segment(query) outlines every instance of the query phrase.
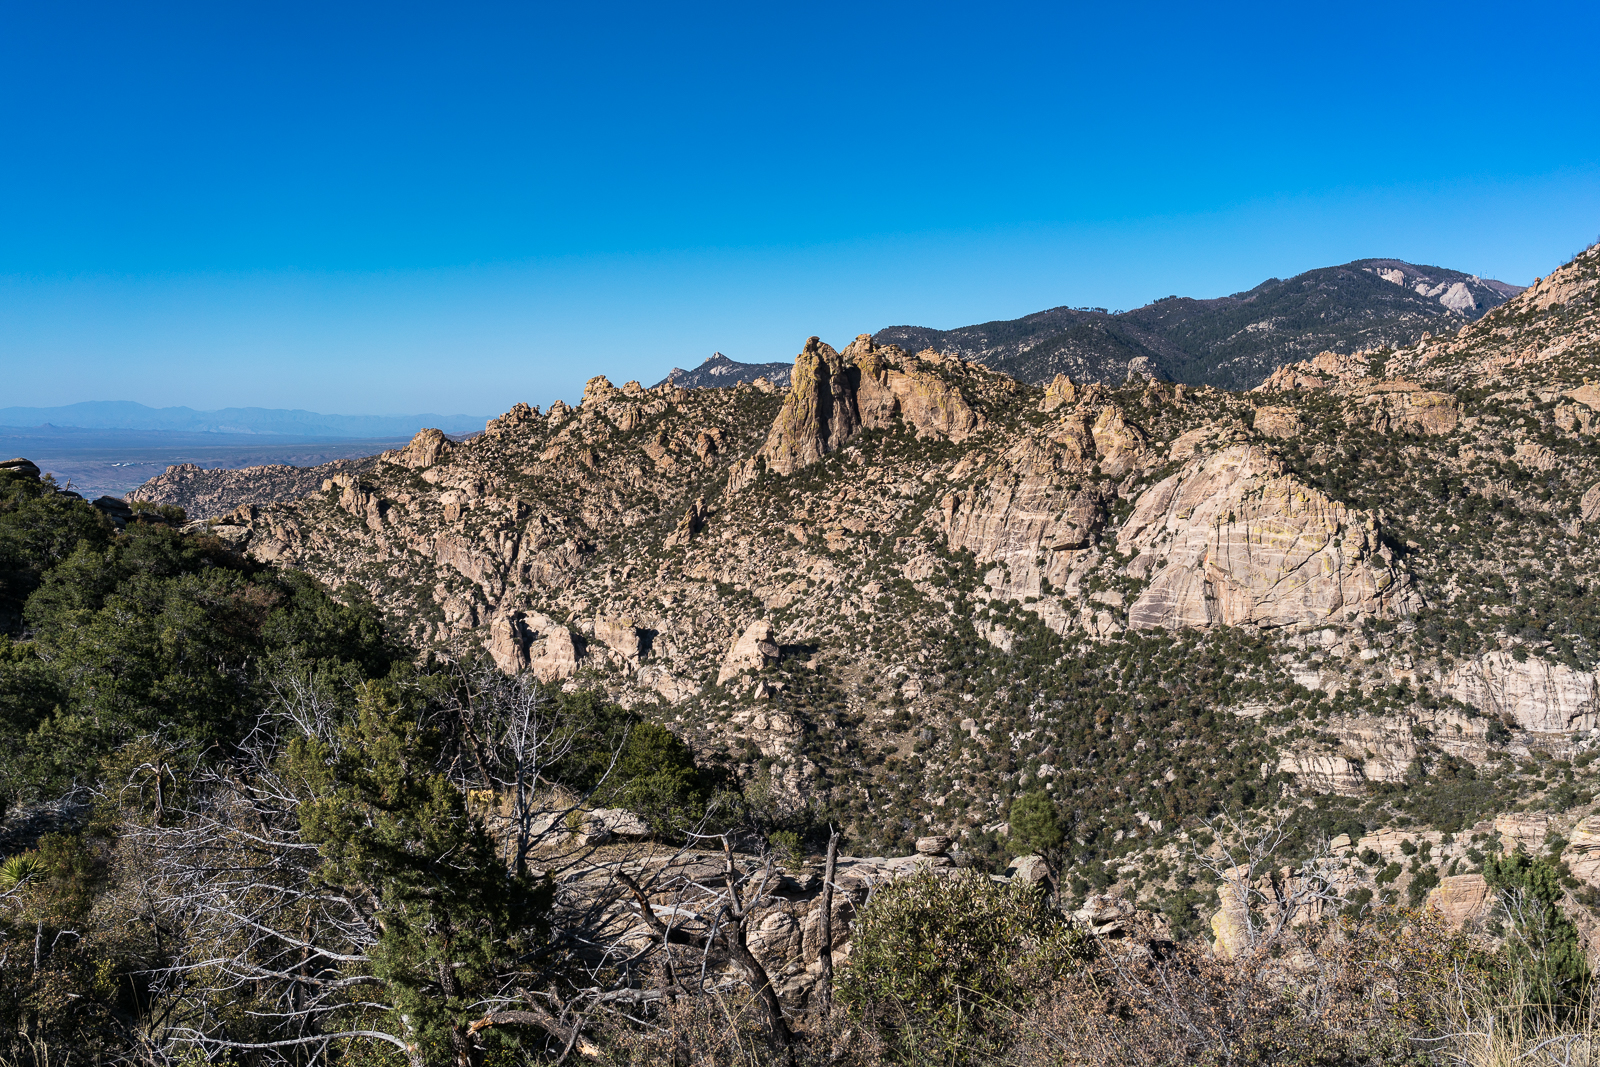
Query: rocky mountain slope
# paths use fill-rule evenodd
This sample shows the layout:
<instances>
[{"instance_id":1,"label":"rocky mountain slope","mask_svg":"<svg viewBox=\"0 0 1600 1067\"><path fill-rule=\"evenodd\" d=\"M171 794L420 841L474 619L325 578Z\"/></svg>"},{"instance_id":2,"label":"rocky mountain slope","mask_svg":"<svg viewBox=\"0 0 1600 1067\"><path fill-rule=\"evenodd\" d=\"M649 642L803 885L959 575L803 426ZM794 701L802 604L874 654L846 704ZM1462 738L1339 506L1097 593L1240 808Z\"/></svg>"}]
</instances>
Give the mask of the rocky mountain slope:
<instances>
[{"instance_id":1,"label":"rocky mountain slope","mask_svg":"<svg viewBox=\"0 0 1600 1067\"><path fill-rule=\"evenodd\" d=\"M1209 916L1185 857L1209 840L1201 819L1283 801L1294 810L1299 842L1333 838L1354 891L1414 898L1522 839L1567 857L1600 890L1579 843L1595 836L1600 640L1600 438L1600 250L1592 249L1487 315L1404 348L1323 356L1280 369L1250 394L1146 379L1110 386L1057 377L1041 388L969 360L857 338L839 351L813 337L796 358L787 390L765 382L698 390L591 379L578 406L514 407L469 443L428 432L362 470L333 474L305 498L234 519L228 535L258 558L300 566L350 596L358 588L418 642L452 654L482 648L507 670L527 668L553 684L596 687L651 714L797 810L845 824L860 845L904 854L919 835L948 833L972 856L997 851L1011 798L1035 790L1051 795L1067 833L1068 885L1079 900L1105 890L1164 909L1180 927Z\"/></svg>"},{"instance_id":2,"label":"rocky mountain slope","mask_svg":"<svg viewBox=\"0 0 1600 1067\"><path fill-rule=\"evenodd\" d=\"M190 519L201 520L218 518L240 508L298 499L318 489L324 480L337 476L352 475L371 468L376 457L362 459L341 459L310 467L270 464L234 469L211 469L188 463L169 466L164 472L127 494L128 501L170 504L181 506Z\"/></svg>"},{"instance_id":3,"label":"rocky mountain slope","mask_svg":"<svg viewBox=\"0 0 1600 1067\"><path fill-rule=\"evenodd\" d=\"M759 378L765 378L780 388L787 388L789 383L790 363L741 363L716 352L691 372L675 367L659 385L673 385L687 389L714 387L731 387L740 383L753 383Z\"/></svg>"},{"instance_id":4,"label":"rocky mountain slope","mask_svg":"<svg viewBox=\"0 0 1600 1067\"><path fill-rule=\"evenodd\" d=\"M1132 311L1112 313L1100 308L1056 308L1015 320L991 322L948 331L906 326L889 327L873 335L876 341L915 350L932 348L975 361L1041 386L1060 372L1074 379L1116 383L1133 375L1233 389L1254 387L1276 368L1326 350L1345 352L1413 344L1425 334L1454 331L1461 322L1474 321L1520 291L1520 287L1436 267L1422 267L1392 259L1371 259L1310 271L1286 280L1270 279L1252 290L1213 300L1169 297Z\"/></svg>"}]
</instances>

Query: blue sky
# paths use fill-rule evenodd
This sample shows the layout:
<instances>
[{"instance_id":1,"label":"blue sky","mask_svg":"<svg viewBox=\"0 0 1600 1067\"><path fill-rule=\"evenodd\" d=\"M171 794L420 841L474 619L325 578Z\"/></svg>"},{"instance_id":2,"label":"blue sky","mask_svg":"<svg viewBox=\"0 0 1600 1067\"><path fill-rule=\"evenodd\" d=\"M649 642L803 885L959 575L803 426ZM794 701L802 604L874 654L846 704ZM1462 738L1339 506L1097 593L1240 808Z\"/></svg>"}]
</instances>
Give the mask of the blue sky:
<instances>
[{"instance_id":1,"label":"blue sky","mask_svg":"<svg viewBox=\"0 0 1600 1067\"><path fill-rule=\"evenodd\" d=\"M1600 116L1595 89L1596 5L1307 5L438 5L5 3L0 20L0 405L125 398L153 404L285 406L344 413L502 411L514 401L574 400L589 374L653 381L718 349L738 360L789 359L812 332L836 342L895 323L954 326L1066 304L1129 308L1170 293L1209 297L1354 257L1395 256L1525 283L1600 236Z\"/></svg>"}]
</instances>

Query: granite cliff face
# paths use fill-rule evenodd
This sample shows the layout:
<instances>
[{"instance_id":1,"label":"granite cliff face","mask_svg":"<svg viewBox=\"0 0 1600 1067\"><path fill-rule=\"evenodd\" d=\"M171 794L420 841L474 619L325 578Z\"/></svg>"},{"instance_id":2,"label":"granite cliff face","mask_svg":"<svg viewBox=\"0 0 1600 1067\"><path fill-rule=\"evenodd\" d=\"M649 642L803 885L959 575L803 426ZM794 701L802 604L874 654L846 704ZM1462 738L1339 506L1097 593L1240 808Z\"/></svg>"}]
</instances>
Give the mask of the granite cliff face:
<instances>
[{"instance_id":1,"label":"granite cliff face","mask_svg":"<svg viewBox=\"0 0 1600 1067\"><path fill-rule=\"evenodd\" d=\"M1129 608L1129 624L1140 629L1253 625L1271 627L1329 624L1368 617L1395 618L1408 613L1416 599L1379 536L1376 517L1352 511L1289 473L1263 447L1240 444L1188 460L1182 468L1141 495L1119 533L1119 547L1136 552L1127 571L1150 576L1149 586Z\"/></svg>"},{"instance_id":2,"label":"granite cliff face","mask_svg":"<svg viewBox=\"0 0 1600 1067\"><path fill-rule=\"evenodd\" d=\"M1585 818L1600 637L1600 557L1593 536L1600 491L1596 253L1590 252L1456 333L1404 348L1321 356L1284 368L1250 394L1139 379L1112 386L1054 376L1043 389L945 353L908 351L863 335L841 349L808 339L783 390L767 379L718 390L591 380L577 405L515 406L469 442L425 432L405 448L320 479L300 497L232 515L214 527L258 558L303 567L335 589L363 590L412 641L443 655L483 653L557 685L594 687L659 719L787 804L825 811L889 852L935 830L978 850L1004 832L1010 797L1036 789L1055 797L1086 883L1164 899L1175 892L1181 835L1208 812L1284 798L1369 836L1395 824L1459 835L1449 862L1468 864L1478 826L1516 803ZM1405 891L1415 871L1377 884L1375 892Z\"/></svg>"}]
</instances>

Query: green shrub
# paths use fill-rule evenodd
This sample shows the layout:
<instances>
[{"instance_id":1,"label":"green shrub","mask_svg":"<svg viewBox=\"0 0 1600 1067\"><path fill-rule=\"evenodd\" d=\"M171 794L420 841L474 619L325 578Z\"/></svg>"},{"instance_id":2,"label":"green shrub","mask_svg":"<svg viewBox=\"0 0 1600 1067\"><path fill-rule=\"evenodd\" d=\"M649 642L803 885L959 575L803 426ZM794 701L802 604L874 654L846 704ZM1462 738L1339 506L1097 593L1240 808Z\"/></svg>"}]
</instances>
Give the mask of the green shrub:
<instances>
[{"instance_id":1,"label":"green shrub","mask_svg":"<svg viewBox=\"0 0 1600 1067\"><path fill-rule=\"evenodd\" d=\"M943 874L930 871L907 877L877 891L854 925L851 955L837 982L838 997L851 1014L893 1046L964 1045L983 1029L988 1019L1024 1007L1034 994L1093 954L1093 943L1081 929L1048 906L1042 888L1017 882L1002 885L974 872Z\"/></svg>"}]
</instances>

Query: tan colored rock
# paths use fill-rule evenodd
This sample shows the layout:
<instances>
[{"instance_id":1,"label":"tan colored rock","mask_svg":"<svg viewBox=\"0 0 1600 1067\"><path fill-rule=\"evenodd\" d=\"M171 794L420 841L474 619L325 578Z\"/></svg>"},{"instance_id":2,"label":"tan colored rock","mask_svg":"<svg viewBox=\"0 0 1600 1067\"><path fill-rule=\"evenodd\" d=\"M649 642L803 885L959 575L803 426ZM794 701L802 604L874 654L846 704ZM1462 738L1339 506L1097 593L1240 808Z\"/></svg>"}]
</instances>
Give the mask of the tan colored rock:
<instances>
[{"instance_id":1,"label":"tan colored rock","mask_svg":"<svg viewBox=\"0 0 1600 1067\"><path fill-rule=\"evenodd\" d=\"M896 419L904 421L918 437L943 438L958 442L964 440L981 426L981 420L957 387L937 373L932 365L924 361L908 357L896 347L877 348L868 335L860 335L843 355L858 367L857 402L863 429L893 429Z\"/></svg>"},{"instance_id":2,"label":"tan colored rock","mask_svg":"<svg viewBox=\"0 0 1600 1067\"><path fill-rule=\"evenodd\" d=\"M1600 815L1591 815L1578 822L1569 833L1569 842L1560 857L1567 865L1573 877L1592 886L1600 887Z\"/></svg>"},{"instance_id":3,"label":"tan colored rock","mask_svg":"<svg viewBox=\"0 0 1600 1067\"><path fill-rule=\"evenodd\" d=\"M655 691L661 698L669 703L675 703L698 695L701 691L700 687L678 676L666 667L657 665L647 665L639 668L636 676L639 683Z\"/></svg>"},{"instance_id":4,"label":"tan colored rock","mask_svg":"<svg viewBox=\"0 0 1600 1067\"><path fill-rule=\"evenodd\" d=\"M1061 407L1075 402L1077 394L1076 388L1067 376L1063 373L1058 373L1055 377L1046 387L1045 396L1041 404L1041 410L1048 412L1054 411Z\"/></svg>"},{"instance_id":5,"label":"tan colored rock","mask_svg":"<svg viewBox=\"0 0 1600 1067\"><path fill-rule=\"evenodd\" d=\"M1338 754L1293 752L1286 752L1280 755L1277 768L1279 772L1293 775L1301 788L1314 793L1330 793L1347 796L1365 795L1368 780L1363 762Z\"/></svg>"},{"instance_id":6,"label":"tan colored rock","mask_svg":"<svg viewBox=\"0 0 1600 1067\"><path fill-rule=\"evenodd\" d=\"M525 669L531 671L540 682L548 684L571 677L577 670L582 651L571 632L564 626L541 613L512 611L499 614L491 620L489 637L486 646L497 666L505 673L514 674Z\"/></svg>"},{"instance_id":7,"label":"tan colored rock","mask_svg":"<svg viewBox=\"0 0 1600 1067\"><path fill-rule=\"evenodd\" d=\"M649 837L651 832L643 817L633 812L619 808L597 808L588 813L585 830L591 834L601 830L608 836L639 838Z\"/></svg>"},{"instance_id":8,"label":"tan colored rock","mask_svg":"<svg viewBox=\"0 0 1600 1067\"><path fill-rule=\"evenodd\" d=\"M1296 408L1282 406L1263 406L1255 409L1254 418L1254 429L1265 436L1280 439L1292 439L1304 431L1304 425Z\"/></svg>"},{"instance_id":9,"label":"tan colored rock","mask_svg":"<svg viewBox=\"0 0 1600 1067\"><path fill-rule=\"evenodd\" d=\"M1445 877L1428 894L1424 908L1437 914L1450 931L1459 931L1468 925L1479 922L1487 915L1492 899L1492 892L1482 874L1467 874Z\"/></svg>"},{"instance_id":10,"label":"tan colored rock","mask_svg":"<svg viewBox=\"0 0 1600 1067\"><path fill-rule=\"evenodd\" d=\"M597 615L594 621L594 633L595 639L629 661L636 661L642 652L642 637L632 618Z\"/></svg>"},{"instance_id":11,"label":"tan colored rock","mask_svg":"<svg viewBox=\"0 0 1600 1067\"><path fill-rule=\"evenodd\" d=\"M1511 852L1520 848L1532 854L1543 848L1549 828L1549 816L1543 813L1507 813L1496 816L1493 829L1500 835L1504 851Z\"/></svg>"},{"instance_id":12,"label":"tan colored rock","mask_svg":"<svg viewBox=\"0 0 1600 1067\"><path fill-rule=\"evenodd\" d=\"M1565 393L1566 397L1584 405L1593 411L1600 412L1600 384L1592 383L1586 383L1585 385Z\"/></svg>"},{"instance_id":13,"label":"tan colored rock","mask_svg":"<svg viewBox=\"0 0 1600 1067\"><path fill-rule=\"evenodd\" d=\"M1370 361L1366 353L1344 354L1322 352L1311 359L1277 368L1254 392L1273 392L1328 388L1337 385L1348 385L1368 376L1370 372Z\"/></svg>"},{"instance_id":14,"label":"tan colored rock","mask_svg":"<svg viewBox=\"0 0 1600 1067\"><path fill-rule=\"evenodd\" d=\"M1026 855L1014 859L1008 867L1005 874L1014 881L1019 881L1029 884L1038 884L1048 881L1048 865L1043 857L1036 855Z\"/></svg>"},{"instance_id":15,"label":"tan colored rock","mask_svg":"<svg viewBox=\"0 0 1600 1067\"><path fill-rule=\"evenodd\" d=\"M700 497L688 508L678 524L673 534L669 535L664 542L664 547L670 547L687 544L703 529L708 510L705 497Z\"/></svg>"},{"instance_id":16,"label":"tan colored rock","mask_svg":"<svg viewBox=\"0 0 1600 1067\"><path fill-rule=\"evenodd\" d=\"M1219 909L1213 916L1210 924L1213 935L1213 947L1217 956L1224 959L1236 959L1246 954L1251 947L1251 934L1247 909L1247 891L1230 877L1222 881L1218 888Z\"/></svg>"},{"instance_id":17,"label":"tan colored rock","mask_svg":"<svg viewBox=\"0 0 1600 1067\"><path fill-rule=\"evenodd\" d=\"M518 402L506 413L490 420L486 423L485 434L491 438L500 436L530 422L538 413L537 409L531 407L524 402ZM565 405L558 401L557 402L565 411ZM553 404L552 415L556 411Z\"/></svg>"},{"instance_id":18,"label":"tan colored rock","mask_svg":"<svg viewBox=\"0 0 1600 1067\"><path fill-rule=\"evenodd\" d=\"M583 395L579 407L587 407L610 400L614 395L620 392L609 380L605 375L598 375L589 379L586 383Z\"/></svg>"},{"instance_id":19,"label":"tan colored rock","mask_svg":"<svg viewBox=\"0 0 1600 1067\"><path fill-rule=\"evenodd\" d=\"M416 469L431 467L452 450L453 444L440 429L426 428L417 433L410 442L395 455L393 461L398 465L409 468Z\"/></svg>"},{"instance_id":20,"label":"tan colored rock","mask_svg":"<svg viewBox=\"0 0 1600 1067\"><path fill-rule=\"evenodd\" d=\"M1593 730L1600 724L1600 694L1594 674L1530 655L1519 661L1513 651L1494 650L1451 671L1443 681L1446 693L1488 715L1527 730L1542 733L1565 733Z\"/></svg>"},{"instance_id":21,"label":"tan colored rock","mask_svg":"<svg viewBox=\"0 0 1600 1067\"><path fill-rule=\"evenodd\" d=\"M938 856L948 854L951 844L951 837L944 835L931 835L916 839L914 848L917 854L921 855Z\"/></svg>"},{"instance_id":22,"label":"tan colored rock","mask_svg":"<svg viewBox=\"0 0 1600 1067\"><path fill-rule=\"evenodd\" d=\"M1408 612L1414 597L1378 539L1374 517L1348 508L1283 470L1276 458L1254 446L1236 445L1210 456L1195 456L1178 472L1141 495L1119 534L1119 548L1148 554L1163 564L1128 612L1129 627L1141 629L1234 625L1289 626L1364 616L1394 617Z\"/></svg>"},{"instance_id":23,"label":"tan colored rock","mask_svg":"<svg viewBox=\"0 0 1600 1067\"><path fill-rule=\"evenodd\" d=\"M500 615L491 620L489 637L485 646L498 668L504 673L512 675L528 668L528 634L520 618L514 615Z\"/></svg>"},{"instance_id":24,"label":"tan colored rock","mask_svg":"<svg viewBox=\"0 0 1600 1067\"><path fill-rule=\"evenodd\" d=\"M1587 524L1600 523L1600 483L1596 483L1583 496L1580 503L1580 513L1582 521Z\"/></svg>"},{"instance_id":25,"label":"tan colored rock","mask_svg":"<svg viewBox=\"0 0 1600 1067\"><path fill-rule=\"evenodd\" d=\"M982 425L982 421L958 388L937 369L939 361L909 356L895 346L878 347L868 335L861 335L841 354L812 336L796 360L789 393L760 453L770 470L787 475L842 447L863 429L892 429L902 422L920 436L962 441Z\"/></svg>"},{"instance_id":26,"label":"tan colored rock","mask_svg":"<svg viewBox=\"0 0 1600 1067\"><path fill-rule=\"evenodd\" d=\"M576 673L581 652L572 633L563 626L557 626L544 633L542 649L530 660L530 668L539 680L547 684L571 677Z\"/></svg>"},{"instance_id":27,"label":"tan colored rock","mask_svg":"<svg viewBox=\"0 0 1600 1067\"><path fill-rule=\"evenodd\" d=\"M1120 409L1114 406L1107 406L1098 413L1090 431L1103 473L1113 476L1120 476L1135 466L1138 457L1145 445L1144 435L1139 429L1127 421Z\"/></svg>"},{"instance_id":28,"label":"tan colored rock","mask_svg":"<svg viewBox=\"0 0 1600 1067\"><path fill-rule=\"evenodd\" d=\"M1438 435L1454 431L1459 418L1459 408L1454 398L1449 394L1425 390L1417 383L1401 380L1387 380L1356 388L1351 394L1359 410L1366 412L1366 421L1376 432L1399 432L1423 435Z\"/></svg>"},{"instance_id":29,"label":"tan colored rock","mask_svg":"<svg viewBox=\"0 0 1600 1067\"><path fill-rule=\"evenodd\" d=\"M860 419L849 369L836 351L812 336L797 357L791 376L791 388L761 451L769 469L781 474L788 474L817 460L840 447L860 430Z\"/></svg>"},{"instance_id":30,"label":"tan colored rock","mask_svg":"<svg viewBox=\"0 0 1600 1067\"><path fill-rule=\"evenodd\" d=\"M716 684L722 685L746 670L759 670L770 663L776 662L780 655L780 650L774 639L774 630L767 620L761 619L752 623L734 643L721 664Z\"/></svg>"}]
</instances>

